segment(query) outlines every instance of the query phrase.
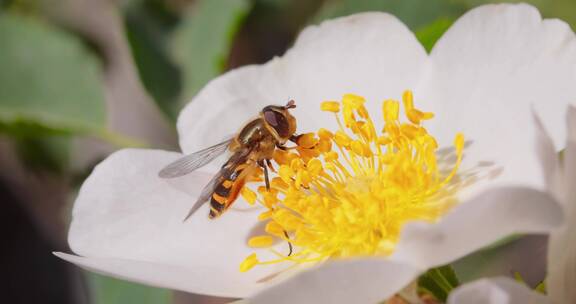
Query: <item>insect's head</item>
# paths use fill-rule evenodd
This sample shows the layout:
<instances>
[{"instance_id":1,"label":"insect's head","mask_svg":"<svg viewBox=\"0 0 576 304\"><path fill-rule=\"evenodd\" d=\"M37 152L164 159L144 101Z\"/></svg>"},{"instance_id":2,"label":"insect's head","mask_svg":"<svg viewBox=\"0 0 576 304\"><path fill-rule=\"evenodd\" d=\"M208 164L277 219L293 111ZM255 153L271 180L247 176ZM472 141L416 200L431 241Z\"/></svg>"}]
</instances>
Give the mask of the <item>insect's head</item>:
<instances>
[{"instance_id":1,"label":"insect's head","mask_svg":"<svg viewBox=\"0 0 576 304\"><path fill-rule=\"evenodd\" d=\"M275 136L280 142L284 142L294 134L296 130L296 119L289 113L289 109L292 109L296 107L294 100L290 100L285 106L270 105L263 108L261 113L262 117L268 126L272 129Z\"/></svg>"}]
</instances>

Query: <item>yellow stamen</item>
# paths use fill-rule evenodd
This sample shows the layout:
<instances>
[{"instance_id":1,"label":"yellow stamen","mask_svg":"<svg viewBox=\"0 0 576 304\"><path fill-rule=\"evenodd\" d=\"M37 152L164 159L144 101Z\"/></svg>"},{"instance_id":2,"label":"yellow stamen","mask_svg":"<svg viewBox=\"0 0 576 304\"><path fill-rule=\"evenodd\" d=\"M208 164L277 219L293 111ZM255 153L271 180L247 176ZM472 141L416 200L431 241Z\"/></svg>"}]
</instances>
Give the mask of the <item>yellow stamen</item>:
<instances>
[{"instance_id":1,"label":"yellow stamen","mask_svg":"<svg viewBox=\"0 0 576 304\"><path fill-rule=\"evenodd\" d=\"M298 138L298 146L302 147L303 148L311 148L315 146L318 142L318 139L315 138L315 134L313 133L306 133L308 134L304 134Z\"/></svg>"},{"instance_id":2,"label":"yellow stamen","mask_svg":"<svg viewBox=\"0 0 576 304\"><path fill-rule=\"evenodd\" d=\"M265 231L270 234L276 236L283 236L284 232L284 231L281 225L274 221L271 221L267 223L265 227Z\"/></svg>"},{"instance_id":3,"label":"yellow stamen","mask_svg":"<svg viewBox=\"0 0 576 304\"><path fill-rule=\"evenodd\" d=\"M261 248L265 248L269 247L274 243L274 239L271 236L267 235L261 235L263 236L258 236L250 238L248 242L249 247Z\"/></svg>"},{"instance_id":4,"label":"yellow stamen","mask_svg":"<svg viewBox=\"0 0 576 304\"><path fill-rule=\"evenodd\" d=\"M275 153L274 160L279 164L278 177L273 178L270 191L260 190L257 201L267 208L258 218L267 222L265 228L267 235L254 237L248 242L251 247L271 247L275 239L290 242L295 251L290 255L268 248L278 259L259 262L255 254L248 257L241 265L241 271L246 271L257 265L264 265L288 261L297 264L358 256L389 255L394 251L404 224L415 220L435 222L457 202L454 195L457 190L452 182L462 160L464 146L464 136L458 133L454 140L456 160L452 165L452 169L445 173L445 166L440 170L436 154L438 147L436 140L423 126L423 122L433 118L435 114L415 109L412 91L406 91L402 97L405 120L400 117L400 102L393 100L385 100L382 105L384 125L379 134L365 106L366 101L363 97L351 94L344 95L341 102L328 101L321 104L321 109L335 114L339 128L333 131L324 129L300 137L296 153L283 151ZM241 194L254 202L251 192Z\"/></svg>"},{"instance_id":5,"label":"yellow stamen","mask_svg":"<svg viewBox=\"0 0 576 304\"><path fill-rule=\"evenodd\" d=\"M247 187L243 187L241 191L241 194L244 199L245 200L251 205L253 205L256 201L257 197L256 193Z\"/></svg>"},{"instance_id":6,"label":"yellow stamen","mask_svg":"<svg viewBox=\"0 0 576 304\"><path fill-rule=\"evenodd\" d=\"M327 111L337 113L340 111L340 106L339 102L333 101L326 101L321 103L321 110L323 111Z\"/></svg>"},{"instance_id":7,"label":"yellow stamen","mask_svg":"<svg viewBox=\"0 0 576 304\"><path fill-rule=\"evenodd\" d=\"M251 269L259 263L259 261L256 254L254 253L249 256L241 263L239 268L240 272L245 272Z\"/></svg>"},{"instance_id":8,"label":"yellow stamen","mask_svg":"<svg viewBox=\"0 0 576 304\"><path fill-rule=\"evenodd\" d=\"M399 116L399 104L397 101L391 100L385 100L383 104L383 113L384 121L387 123L392 123L397 121Z\"/></svg>"}]
</instances>

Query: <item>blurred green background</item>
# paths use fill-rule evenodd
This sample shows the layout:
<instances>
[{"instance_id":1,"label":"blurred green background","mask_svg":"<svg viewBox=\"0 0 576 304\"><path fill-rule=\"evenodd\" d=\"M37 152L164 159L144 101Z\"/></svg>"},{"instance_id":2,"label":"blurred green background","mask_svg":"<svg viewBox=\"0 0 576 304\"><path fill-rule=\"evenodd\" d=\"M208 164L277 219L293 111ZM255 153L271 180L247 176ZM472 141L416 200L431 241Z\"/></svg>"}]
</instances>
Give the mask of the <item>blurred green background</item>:
<instances>
[{"instance_id":1,"label":"blurred green background","mask_svg":"<svg viewBox=\"0 0 576 304\"><path fill-rule=\"evenodd\" d=\"M217 303L218 300L191 296L120 281L84 272L53 257L50 251L67 251L66 233L71 205L79 186L95 164L115 150L126 147L147 147L177 150L177 138L174 125L179 111L210 79L230 69L249 64L262 63L284 53L302 28L327 19L363 11L385 11L394 14L411 28L428 51L457 18L472 7L494 1L475 0L147 0L0 0L0 229L4 235L0 257L0 303ZM489 265L502 265L502 258L516 259L510 248L525 248L522 239L467 258L459 264L466 273L489 273ZM527 2L537 6L545 17L563 19L576 29L576 0L534 0ZM544 240L530 239L537 246ZM535 255L543 255L537 250L533 250Z\"/></svg>"}]
</instances>

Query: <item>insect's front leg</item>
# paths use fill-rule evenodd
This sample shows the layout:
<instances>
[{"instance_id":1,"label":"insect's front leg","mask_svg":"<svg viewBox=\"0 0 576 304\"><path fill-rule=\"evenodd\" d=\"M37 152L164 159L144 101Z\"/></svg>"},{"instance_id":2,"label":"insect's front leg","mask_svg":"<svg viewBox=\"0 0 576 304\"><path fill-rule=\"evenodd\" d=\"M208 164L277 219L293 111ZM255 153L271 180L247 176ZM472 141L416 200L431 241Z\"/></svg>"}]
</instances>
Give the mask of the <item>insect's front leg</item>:
<instances>
[{"instance_id":1,"label":"insect's front leg","mask_svg":"<svg viewBox=\"0 0 576 304\"><path fill-rule=\"evenodd\" d=\"M258 161L258 165L263 169L265 178L265 182L267 191L271 190L270 189L270 184L268 172L268 169L263 160L259 160L261 161Z\"/></svg>"},{"instance_id":2,"label":"insect's front leg","mask_svg":"<svg viewBox=\"0 0 576 304\"><path fill-rule=\"evenodd\" d=\"M273 166L271 160L269 159L267 159L265 160L268 167L272 172L277 173L277 172Z\"/></svg>"},{"instance_id":3,"label":"insect's front leg","mask_svg":"<svg viewBox=\"0 0 576 304\"><path fill-rule=\"evenodd\" d=\"M298 142L299 138L303 135L292 134L294 135L290 136L289 140L293 142L294 143L298 144Z\"/></svg>"},{"instance_id":4,"label":"insect's front leg","mask_svg":"<svg viewBox=\"0 0 576 304\"><path fill-rule=\"evenodd\" d=\"M297 146L291 147L287 147L281 144L276 144L276 148L277 148L283 151L292 150L297 148Z\"/></svg>"}]
</instances>

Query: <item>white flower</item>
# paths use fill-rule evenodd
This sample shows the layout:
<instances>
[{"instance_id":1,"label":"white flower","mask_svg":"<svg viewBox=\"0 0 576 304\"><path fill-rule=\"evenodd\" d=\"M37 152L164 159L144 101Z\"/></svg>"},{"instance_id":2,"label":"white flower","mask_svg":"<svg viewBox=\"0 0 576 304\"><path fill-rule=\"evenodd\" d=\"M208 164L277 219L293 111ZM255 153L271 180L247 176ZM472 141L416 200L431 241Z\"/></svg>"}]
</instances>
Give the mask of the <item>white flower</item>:
<instances>
[{"instance_id":1,"label":"white flower","mask_svg":"<svg viewBox=\"0 0 576 304\"><path fill-rule=\"evenodd\" d=\"M547 296L531 290L515 281L505 278L484 279L464 285L456 289L450 298L450 303L474 303L497 304L551 303L559 304L576 302L576 291L574 287L576 283L576 236L574 232L576 228L576 169L576 108L570 106L567 113L567 136L565 148L560 158L553 143L537 116L536 116L537 136L537 146L547 185L549 192L561 203L565 216L564 224L560 228L553 231L550 236L548 250L548 273L546 283Z\"/></svg>"},{"instance_id":2,"label":"white flower","mask_svg":"<svg viewBox=\"0 0 576 304\"><path fill-rule=\"evenodd\" d=\"M552 302L544 295L531 290L527 287L516 282L509 278L500 277L489 279L482 279L464 285L454 290L447 300L448 304L547 304ZM557 302L560 303L572 303L570 302Z\"/></svg>"},{"instance_id":3,"label":"white flower","mask_svg":"<svg viewBox=\"0 0 576 304\"><path fill-rule=\"evenodd\" d=\"M265 105L295 99L300 133L336 127L332 117L319 112L320 101L339 99L347 92L366 96L369 113L380 113L380 99L399 98L406 89L412 89L421 108L435 112L437 118L426 126L442 146L449 145L456 132L463 132L471 142L465 151L461 171L488 173L457 194L460 204L436 224L416 222L405 225L393 255L386 259L378 258L332 262L301 274L301 281L289 279L261 296L281 291L285 301L294 302L320 300L371 302L389 297L425 269L450 262L511 233L546 233L561 223L561 211L552 198L526 187L542 187L543 183L532 148L531 105L537 111L556 140L563 137L561 123L555 118L576 94L576 39L566 23L555 20L542 20L537 10L527 5L491 5L472 10L457 21L428 55L409 30L394 17L383 13L366 13L333 20L305 29L291 50L264 65L244 67L227 73L208 84L180 115L178 125L183 153L190 153L213 144L233 132ZM259 281L283 268L282 263L259 267L244 273L238 272L238 265L254 250L245 244L256 228L259 209L246 209L240 200L218 220L208 220L206 207L202 208L185 223L181 221L195 199L157 177L158 170L182 155L177 153L147 150L123 150L112 155L97 167L82 187L75 205L69 236L70 246L77 255L58 253L60 257L88 269L133 281L196 293L233 297L248 297L277 281ZM187 192L197 195L218 167L212 164L184 178ZM302 281L317 287L316 293L297 295Z\"/></svg>"}]
</instances>

